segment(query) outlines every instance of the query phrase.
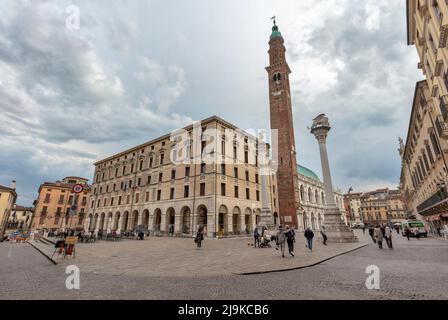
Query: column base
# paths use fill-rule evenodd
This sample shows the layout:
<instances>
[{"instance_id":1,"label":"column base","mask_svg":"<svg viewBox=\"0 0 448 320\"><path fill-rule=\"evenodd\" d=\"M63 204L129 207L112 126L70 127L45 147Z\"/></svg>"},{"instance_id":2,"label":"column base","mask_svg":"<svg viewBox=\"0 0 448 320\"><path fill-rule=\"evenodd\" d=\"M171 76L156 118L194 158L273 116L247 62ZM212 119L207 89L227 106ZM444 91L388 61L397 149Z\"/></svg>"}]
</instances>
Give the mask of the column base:
<instances>
[{"instance_id":1,"label":"column base","mask_svg":"<svg viewBox=\"0 0 448 320\"><path fill-rule=\"evenodd\" d=\"M258 228L262 228L264 227L269 231L273 232L277 230L276 225L274 224L271 210L268 208L263 208L261 209L260 220L257 226Z\"/></svg>"},{"instance_id":2,"label":"column base","mask_svg":"<svg viewBox=\"0 0 448 320\"><path fill-rule=\"evenodd\" d=\"M335 208L329 208L325 210L323 227L325 227L325 233L328 239L328 242L338 243L342 243L359 242L359 239L355 236L353 232L340 218L340 214L339 209Z\"/></svg>"}]
</instances>

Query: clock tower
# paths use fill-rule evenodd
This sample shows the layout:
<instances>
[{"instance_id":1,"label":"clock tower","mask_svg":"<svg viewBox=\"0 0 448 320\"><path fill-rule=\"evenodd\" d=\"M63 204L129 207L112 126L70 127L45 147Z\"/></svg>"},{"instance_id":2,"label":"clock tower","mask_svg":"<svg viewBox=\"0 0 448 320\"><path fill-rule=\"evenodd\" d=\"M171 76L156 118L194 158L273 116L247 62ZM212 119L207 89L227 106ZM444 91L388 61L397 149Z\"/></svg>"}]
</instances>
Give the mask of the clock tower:
<instances>
[{"instance_id":1,"label":"clock tower","mask_svg":"<svg viewBox=\"0 0 448 320\"><path fill-rule=\"evenodd\" d=\"M296 191L297 183L297 171L296 156L290 88L289 77L291 71L286 60L286 51L283 38L274 19L274 23L269 43L269 66L265 68L268 73L269 87L270 117L271 130L277 130L278 138L278 159L276 176L277 184L277 195L279 207L280 224L298 228L297 211L300 202Z\"/></svg>"}]
</instances>

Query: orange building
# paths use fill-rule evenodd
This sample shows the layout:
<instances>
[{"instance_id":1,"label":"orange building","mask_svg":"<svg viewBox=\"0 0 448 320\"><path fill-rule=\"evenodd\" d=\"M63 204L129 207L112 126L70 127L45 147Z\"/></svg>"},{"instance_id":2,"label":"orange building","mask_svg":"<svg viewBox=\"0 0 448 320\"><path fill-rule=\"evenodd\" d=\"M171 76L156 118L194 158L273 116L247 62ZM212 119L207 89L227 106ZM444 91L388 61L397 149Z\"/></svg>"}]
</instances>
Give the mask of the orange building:
<instances>
[{"instance_id":1,"label":"orange building","mask_svg":"<svg viewBox=\"0 0 448 320\"><path fill-rule=\"evenodd\" d=\"M77 177L65 177L62 181L50 182L45 182L39 186L39 197L35 202L35 215L31 224L31 228L35 230L48 230L82 229L82 225L84 220L88 198L91 188L87 183L88 179ZM71 190L75 184L80 184L84 186L84 190L80 194L76 194ZM75 204L76 210L71 212L70 208Z\"/></svg>"}]
</instances>

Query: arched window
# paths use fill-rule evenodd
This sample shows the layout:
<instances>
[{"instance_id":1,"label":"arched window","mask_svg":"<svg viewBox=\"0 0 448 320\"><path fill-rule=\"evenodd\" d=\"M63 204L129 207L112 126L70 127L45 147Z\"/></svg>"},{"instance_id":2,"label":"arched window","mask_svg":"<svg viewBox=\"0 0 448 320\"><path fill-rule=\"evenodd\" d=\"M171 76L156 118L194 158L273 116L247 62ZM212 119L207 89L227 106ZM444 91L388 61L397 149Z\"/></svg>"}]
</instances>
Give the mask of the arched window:
<instances>
[{"instance_id":1,"label":"arched window","mask_svg":"<svg viewBox=\"0 0 448 320\"><path fill-rule=\"evenodd\" d=\"M324 192L321 192L321 204L324 205L325 205L325 199Z\"/></svg>"},{"instance_id":2,"label":"arched window","mask_svg":"<svg viewBox=\"0 0 448 320\"><path fill-rule=\"evenodd\" d=\"M311 204L312 202L312 192L310 187L308 190L308 199Z\"/></svg>"},{"instance_id":3,"label":"arched window","mask_svg":"<svg viewBox=\"0 0 448 320\"><path fill-rule=\"evenodd\" d=\"M319 204L319 195L317 190L315 190L315 200L316 204Z\"/></svg>"},{"instance_id":4,"label":"arched window","mask_svg":"<svg viewBox=\"0 0 448 320\"><path fill-rule=\"evenodd\" d=\"M278 84L280 83L281 79L281 74L277 72L277 74L276 72L273 76L273 81L277 83Z\"/></svg>"},{"instance_id":5,"label":"arched window","mask_svg":"<svg viewBox=\"0 0 448 320\"><path fill-rule=\"evenodd\" d=\"M305 197L303 185L301 185L300 188L300 197L301 201L305 201Z\"/></svg>"}]
</instances>

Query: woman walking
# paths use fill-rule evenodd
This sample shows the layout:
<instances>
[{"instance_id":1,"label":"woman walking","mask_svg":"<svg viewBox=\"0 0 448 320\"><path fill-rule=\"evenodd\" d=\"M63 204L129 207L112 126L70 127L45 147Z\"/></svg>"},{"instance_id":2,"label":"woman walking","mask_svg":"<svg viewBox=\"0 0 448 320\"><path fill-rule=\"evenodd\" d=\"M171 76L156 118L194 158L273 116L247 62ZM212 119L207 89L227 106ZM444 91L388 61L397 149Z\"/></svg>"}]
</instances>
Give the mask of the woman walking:
<instances>
[{"instance_id":1,"label":"woman walking","mask_svg":"<svg viewBox=\"0 0 448 320\"><path fill-rule=\"evenodd\" d=\"M382 249L383 233L379 225L377 225L374 230L374 235L380 249Z\"/></svg>"}]
</instances>

